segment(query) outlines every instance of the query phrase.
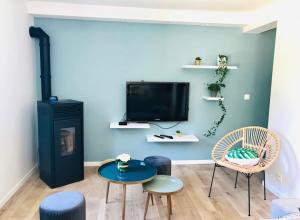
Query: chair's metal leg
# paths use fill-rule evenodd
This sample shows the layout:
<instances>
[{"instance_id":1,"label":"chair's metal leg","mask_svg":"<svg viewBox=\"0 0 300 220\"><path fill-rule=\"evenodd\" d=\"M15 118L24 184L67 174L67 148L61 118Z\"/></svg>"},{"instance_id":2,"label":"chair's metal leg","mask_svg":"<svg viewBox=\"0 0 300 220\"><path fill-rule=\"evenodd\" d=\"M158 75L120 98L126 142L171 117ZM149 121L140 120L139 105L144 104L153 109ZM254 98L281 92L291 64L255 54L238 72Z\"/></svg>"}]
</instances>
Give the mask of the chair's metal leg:
<instances>
[{"instance_id":1,"label":"chair's metal leg","mask_svg":"<svg viewBox=\"0 0 300 220\"><path fill-rule=\"evenodd\" d=\"M265 171L263 171L264 187L264 200L266 200L266 184Z\"/></svg>"},{"instance_id":2,"label":"chair's metal leg","mask_svg":"<svg viewBox=\"0 0 300 220\"><path fill-rule=\"evenodd\" d=\"M234 188L238 187L237 186L238 174L238 170L236 173L235 185Z\"/></svg>"},{"instance_id":3,"label":"chair's metal leg","mask_svg":"<svg viewBox=\"0 0 300 220\"><path fill-rule=\"evenodd\" d=\"M251 174L246 174L248 181L248 216L250 216L250 182Z\"/></svg>"},{"instance_id":4,"label":"chair's metal leg","mask_svg":"<svg viewBox=\"0 0 300 220\"><path fill-rule=\"evenodd\" d=\"M211 183L208 197L210 197L213 183L215 173L216 165L217 167L216 162L214 166L213 173Z\"/></svg>"}]
</instances>

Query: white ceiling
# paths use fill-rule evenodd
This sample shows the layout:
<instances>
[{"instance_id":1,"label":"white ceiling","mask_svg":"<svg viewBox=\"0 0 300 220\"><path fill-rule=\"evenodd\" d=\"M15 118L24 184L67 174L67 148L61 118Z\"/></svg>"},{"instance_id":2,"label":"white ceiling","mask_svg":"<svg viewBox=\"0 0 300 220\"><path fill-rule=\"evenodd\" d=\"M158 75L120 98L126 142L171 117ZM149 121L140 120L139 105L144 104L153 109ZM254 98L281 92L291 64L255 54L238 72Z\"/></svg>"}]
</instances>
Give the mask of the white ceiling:
<instances>
[{"instance_id":1,"label":"white ceiling","mask_svg":"<svg viewBox=\"0 0 300 220\"><path fill-rule=\"evenodd\" d=\"M235 12L239 12L252 11L260 8L268 4L273 2L275 0L33 0L36 1L61 2L72 3L101 5L118 6L148 8L171 9L199 10L221 11L230 12L230 11Z\"/></svg>"}]
</instances>

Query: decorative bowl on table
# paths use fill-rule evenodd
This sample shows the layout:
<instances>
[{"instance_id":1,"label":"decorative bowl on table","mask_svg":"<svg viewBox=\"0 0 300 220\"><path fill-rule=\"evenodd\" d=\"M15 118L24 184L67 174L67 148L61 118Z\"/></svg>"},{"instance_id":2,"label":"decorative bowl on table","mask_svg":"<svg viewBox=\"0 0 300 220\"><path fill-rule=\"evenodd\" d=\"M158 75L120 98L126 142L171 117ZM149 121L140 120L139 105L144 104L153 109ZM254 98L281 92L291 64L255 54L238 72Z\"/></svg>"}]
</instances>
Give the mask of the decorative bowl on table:
<instances>
[{"instance_id":1,"label":"decorative bowl on table","mask_svg":"<svg viewBox=\"0 0 300 220\"><path fill-rule=\"evenodd\" d=\"M119 154L121 155L117 156L116 160L117 164L117 168L119 172L127 172L128 170L128 166L129 168L128 162L129 162L131 158L129 154L122 153L124 154Z\"/></svg>"}]
</instances>

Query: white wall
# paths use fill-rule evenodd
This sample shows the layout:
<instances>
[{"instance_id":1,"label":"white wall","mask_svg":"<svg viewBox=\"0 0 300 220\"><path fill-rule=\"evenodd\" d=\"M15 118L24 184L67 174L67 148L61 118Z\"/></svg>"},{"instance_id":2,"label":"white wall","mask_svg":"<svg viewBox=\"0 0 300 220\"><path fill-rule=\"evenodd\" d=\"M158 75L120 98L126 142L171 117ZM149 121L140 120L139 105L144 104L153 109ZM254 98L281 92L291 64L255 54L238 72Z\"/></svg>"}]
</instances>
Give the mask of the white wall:
<instances>
[{"instance_id":1,"label":"white wall","mask_svg":"<svg viewBox=\"0 0 300 220\"><path fill-rule=\"evenodd\" d=\"M36 162L36 78L35 76L36 72L33 67L33 42L30 38L28 32L28 28L32 23L32 18L26 13L26 0L0 0L0 101L0 189L0 207L4 204L9 196L21 185L22 181L34 166Z\"/></svg>"},{"instance_id":2,"label":"white wall","mask_svg":"<svg viewBox=\"0 0 300 220\"><path fill-rule=\"evenodd\" d=\"M187 24L195 25L199 24L203 25L228 26L242 26L246 24L252 23L254 19L252 11L234 12L199 10L186 10L154 8L148 8L126 7L102 5L83 4L73 3L71 1L67 3L58 1L54 2L48 1L29 1L28 6L28 12L34 16L55 18L76 19L98 20L111 21L142 22L140 23Z\"/></svg>"},{"instance_id":3,"label":"white wall","mask_svg":"<svg viewBox=\"0 0 300 220\"><path fill-rule=\"evenodd\" d=\"M269 128L277 132L280 136L282 143L282 149L278 161L267 171L267 186L275 193L281 197L300 197L300 102L300 52L300 31L299 27L300 15L299 11L300 5L300 0L285 0L277 6L278 17L275 52L270 106L269 123Z\"/></svg>"}]
</instances>

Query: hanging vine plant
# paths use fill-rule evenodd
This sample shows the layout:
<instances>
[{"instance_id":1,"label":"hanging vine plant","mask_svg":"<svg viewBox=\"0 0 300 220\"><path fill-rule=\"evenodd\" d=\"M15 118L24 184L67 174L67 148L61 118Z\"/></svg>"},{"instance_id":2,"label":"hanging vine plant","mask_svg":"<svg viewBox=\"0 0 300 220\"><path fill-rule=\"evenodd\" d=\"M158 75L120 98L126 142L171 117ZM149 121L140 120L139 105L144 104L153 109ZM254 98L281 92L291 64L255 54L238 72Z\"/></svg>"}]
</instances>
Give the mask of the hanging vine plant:
<instances>
[{"instance_id":1,"label":"hanging vine plant","mask_svg":"<svg viewBox=\"0 0 300 220\"><path fill-rule=\"evenodd\" d=\"M228 71L227 65L228 61L228 57L224 55L219 55L218 58L218 67L216 70L216 74L219 78L213 83L211 83L207 85L208 90L211 92L211 96L213 96L217 97L218 93L221 98L221 88L225 88L225 84L223 82L229 70ZM220 107L222 111L222 115L220 117L218 121L214 121L214 125L203 135L207 137L212 136L216 134L217 129L219 126L223 121L226 115L227 111L225 106L223 102L224 101L220 99L218 102L218 106Z\"/></svg>"}]
</instances>

